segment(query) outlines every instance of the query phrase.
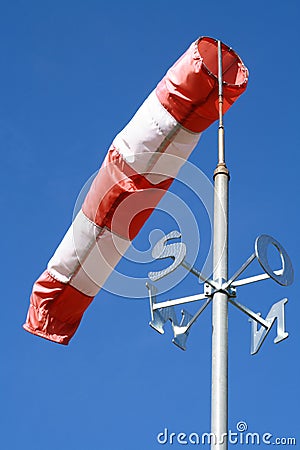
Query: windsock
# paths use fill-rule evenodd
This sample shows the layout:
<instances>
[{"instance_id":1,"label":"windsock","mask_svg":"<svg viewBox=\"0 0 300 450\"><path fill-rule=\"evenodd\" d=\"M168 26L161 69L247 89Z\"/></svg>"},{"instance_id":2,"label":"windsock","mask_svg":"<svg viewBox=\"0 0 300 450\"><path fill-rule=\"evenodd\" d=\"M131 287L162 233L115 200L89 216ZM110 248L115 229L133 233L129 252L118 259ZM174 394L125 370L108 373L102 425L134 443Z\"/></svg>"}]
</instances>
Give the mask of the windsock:
<instances>
[{"instance_id":1,"label":"windsock","mask_svg":"<svg viewBox=\"0 0 300 450\"><path fill-rule=\"evenodd\" d=\"M202 132L218 119L218 72L217 41L208 37L201 37L191 45L167 72L124 129L115 137L102 165L87 194L81 209L48 264L47 268L34 284L26 322L23 327L31 333L58 343L67 345L77 329L84 313L136 236L176 176L179 170L197 144ZM248 80L248 72L240 58L232 49L222 43L223 83L223 112L225 113L246 88Z\"/></svg>"}]
</instances>

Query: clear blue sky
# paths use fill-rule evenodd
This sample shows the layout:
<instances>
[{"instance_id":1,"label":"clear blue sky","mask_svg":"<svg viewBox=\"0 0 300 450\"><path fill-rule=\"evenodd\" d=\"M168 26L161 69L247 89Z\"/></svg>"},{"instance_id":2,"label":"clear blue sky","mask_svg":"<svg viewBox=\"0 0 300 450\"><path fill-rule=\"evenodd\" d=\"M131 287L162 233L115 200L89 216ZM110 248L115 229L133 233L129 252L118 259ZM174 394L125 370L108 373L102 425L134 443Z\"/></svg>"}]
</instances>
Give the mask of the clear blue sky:
<instances>
[{"instance_id":1,"label":"clear blue sky","mask_svg":"<svg viewBox=\"0 0 300 450\"><path fill-rule=\"evenodd\" d=\"M234 272L251 253L256 236L263 233L271 234L286 248L292 259L296 275L295 284L284 289L272 281L240 288L237 300L266 315L272 303L288 296L286 319L289 338L278 345L272 344L276 332L272 329L260 352L250 357L250 326L246 316L230 307L229 330L229 426L234 432L238 421L247 421L249 431L299 438L299 284L299 102L299 3L295 0L280 1L224 2L195 1L107 2L87 0L1 1L0 10L0 117L2 241L1 382L1 448L8 450L149 450L160 448L155 436L166 427L172 432L208 432L210 427L210 403L211 313L209 307L191 331L186 353L172 345L170 326L162 337L149 327L150 313L147 299L128 299L102 290L88 310L76 335L67 348L27 334L22 328L33 282L43 270L70 223L77 197L83 185L100 165L114 136L127 122L167 69L194 39L203 34L221 39L238 52L250 70L250 79L247 91L225 116L227 161L231 173L230 190L230 272ZM216 125L205 132L190 160L211 179L216 162ZM158 212L149 221L138 237L135 245L138 251L147 251L149 233L155 229L171 232L175 222ZM199 261L203 258L210 238L203 211L191 193L185 192L184 200L198 222L201 238ZM162 264L136 264L123 260L118 271L139 279ZM173 297L197 293L198 284L190 275L172 293ZM177 195L180 190L175 182L170 191ZM164 447L183 448L178 443ZM249 271L260 272L258 264Z\"/></svg>"}]
</instances>

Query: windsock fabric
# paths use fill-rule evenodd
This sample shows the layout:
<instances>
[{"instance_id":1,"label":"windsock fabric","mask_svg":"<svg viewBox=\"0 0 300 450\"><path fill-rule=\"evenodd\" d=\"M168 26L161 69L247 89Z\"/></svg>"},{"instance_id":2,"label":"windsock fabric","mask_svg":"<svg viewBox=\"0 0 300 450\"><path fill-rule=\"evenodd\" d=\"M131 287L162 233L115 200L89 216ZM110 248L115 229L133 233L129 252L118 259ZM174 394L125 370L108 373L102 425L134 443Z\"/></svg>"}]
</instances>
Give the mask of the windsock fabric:
<instances>
[{"instance_id":1,"label":"windsock fabric","mask_svg":"<svg viewBox=\"0 0 300 450\"><path fill-rule=\"evenodd\" d=\"M116 136L78 214L48 264L47 268L34 284L27 318L24 329L36 335L66 345L77 330L84 312L97 294L156 206L197 144L202 132L218 118L217 40L205 37L197 40L169 70L123 130ZM224 113L247 88L248 72L237 53L222 43L223 81L223 107Z\"/></svg>"}]
</instances>

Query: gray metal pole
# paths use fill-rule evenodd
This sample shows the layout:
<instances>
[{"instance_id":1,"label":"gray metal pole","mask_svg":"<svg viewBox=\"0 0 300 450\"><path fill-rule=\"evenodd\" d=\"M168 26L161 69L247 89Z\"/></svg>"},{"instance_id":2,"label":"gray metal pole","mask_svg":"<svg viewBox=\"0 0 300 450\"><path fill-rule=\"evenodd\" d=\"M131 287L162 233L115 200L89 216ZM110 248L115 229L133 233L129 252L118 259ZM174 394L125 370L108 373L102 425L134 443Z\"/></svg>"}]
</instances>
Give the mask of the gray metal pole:
<instances>
[{"instance_id":1,"label":"gray metal pole","mask_svg":"<svg viewBox=\"0 0 300 450\"><path fill-rule=\"evenodd\" d=\"M226 293L222 292L217 292L213 295L212 320L212 381L211 404L211 449L216 450L227 450L228 446L228 332L228 297ZM223 90L222 67L222 43L218 40L219 110L218 149L218 164L214 174L214 222L213 253L214 281L227 281L228 273L228 194L229 172L225 163L224 133L223 118Z\"/></svg>"}]
</instances>

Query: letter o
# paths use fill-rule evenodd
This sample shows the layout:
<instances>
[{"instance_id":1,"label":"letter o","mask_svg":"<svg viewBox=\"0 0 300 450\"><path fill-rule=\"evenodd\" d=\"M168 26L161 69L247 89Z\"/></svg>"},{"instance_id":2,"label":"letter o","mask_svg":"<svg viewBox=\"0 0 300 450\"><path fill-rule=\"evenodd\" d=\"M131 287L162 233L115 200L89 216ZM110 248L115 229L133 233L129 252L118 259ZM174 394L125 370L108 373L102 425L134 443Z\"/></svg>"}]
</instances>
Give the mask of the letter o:
<instances>
[{"instance_id":1,"label":"letter o","mask_svg":"<svg viewBox=\"0 0 300 450\"><path fill-rule=\"evenodd\" d=\"M278 283L283 286L287 286L293 283L294 278L294 274L292 264L290 259L287 253L280 243L272 237L268 235L261 235L256 239L255 244L255 253L258 260L264 271L274 280ZM278 251L280 255L282 263L282 274L276 274L269 265L267 253L268 247L269 245L273 245Z\"/></svg>"}]
</instances>

